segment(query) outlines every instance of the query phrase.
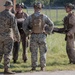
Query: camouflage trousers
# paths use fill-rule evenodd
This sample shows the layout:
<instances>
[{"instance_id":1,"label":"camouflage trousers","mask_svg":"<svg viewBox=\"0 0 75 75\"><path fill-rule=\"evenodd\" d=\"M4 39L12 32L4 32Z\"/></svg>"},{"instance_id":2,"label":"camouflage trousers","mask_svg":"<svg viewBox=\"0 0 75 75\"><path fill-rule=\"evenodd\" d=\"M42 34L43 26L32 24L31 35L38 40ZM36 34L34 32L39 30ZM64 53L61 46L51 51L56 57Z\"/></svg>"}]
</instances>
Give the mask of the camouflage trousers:
<instances>
[{"instance_id":1,"label":"camouflage trousers","mask_svg":"<svg viewBox=\"0 0 75 75\"><path fill-rule=\"evenodd\" d=\"M10 60L12 52L13 44L13 40L11 39L5 39L7 40L2 40L4 41L0 40L0 63L4 54L4 69L8 69L10 66Z\"/></svg>"},{"instance_id":2,"label":"camouflage trousers","mask_svg":"<svg viewBox=\"0 0 75 75\"><path fill-rule=\"evenodd\" d=\"M67 53L69 58L70 63L75 63L75 36L74 34L73 38L67 37L66 48Z\"/></svg>"},{"instance_id":3,"label":"camouflage trousers","mask_svg":"<svg viewBox=\"0 0 75 75\"><path fill-rule=\"evenodd\" d=\"M46 54L47 50L46 39L46 35L44 34L32 34L30 40L30 47L31 55L31 59L32 67L37 67L37 59L38 53L38 49L39 47L40 57L40 67L45 67L46 65Z\"/></svg>"}]
</instances>

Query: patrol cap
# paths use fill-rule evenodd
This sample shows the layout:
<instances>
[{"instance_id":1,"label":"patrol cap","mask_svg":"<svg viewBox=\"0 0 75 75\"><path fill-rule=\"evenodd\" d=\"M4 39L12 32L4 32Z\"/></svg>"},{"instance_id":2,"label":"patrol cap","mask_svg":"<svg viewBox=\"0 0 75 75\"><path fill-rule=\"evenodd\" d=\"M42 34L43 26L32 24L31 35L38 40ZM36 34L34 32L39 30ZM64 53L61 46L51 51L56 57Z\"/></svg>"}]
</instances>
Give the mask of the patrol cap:
<instances>
[{"instance_id":1,"label":"patrol cap","mask_svg":"<svg viewBox=\"0 0 75 75\"><path fill-rule=\"evenodd\" d=\"M38 2L36 3L34 3L33 7L35 8L39 8L39 9L43 8L43 7L42 3Z\"/></svg>"},{"instance_id":2,"label":"patrol cap","mask_svg":"<svg viewBox=\"0 0 75 75\"><path fill-rule=\"evenodd\" d=\"M16 4L16 8L21 8L19 7L24 8L24 3L18 3L20 4Z\"/></svg>"},{"instance_id":3,"label":"patrol cap","mask_svg":"<svg viewBox=\"0 0 75 75\"><path fill-rule=\"evenodd\" d=\"M6 6L13 6L13 4L11 0L6 0L5 4L3 5Z\"/></svg>"},{"instance_id":4,"label":"patrol cap","mask_svg":"<svg viewBox=\"0 0 75 75\"><path fill-rule=\"evenodd\" d=\"M65 8L75 9L73 8L75 7L74 4L70 3L67 3L65 6Z\"/></svg>"}]
</instances>

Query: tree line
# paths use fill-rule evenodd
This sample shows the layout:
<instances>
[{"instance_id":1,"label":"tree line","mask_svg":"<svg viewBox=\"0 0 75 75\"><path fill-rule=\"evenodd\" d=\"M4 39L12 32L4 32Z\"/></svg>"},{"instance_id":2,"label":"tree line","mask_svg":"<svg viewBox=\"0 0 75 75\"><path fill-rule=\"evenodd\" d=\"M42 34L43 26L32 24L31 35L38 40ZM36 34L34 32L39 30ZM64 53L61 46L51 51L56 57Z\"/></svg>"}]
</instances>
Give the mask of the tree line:
<instances>
[{"instance_id":1,"label":"tree line","mask_svg":"<svg viewBox=\"0 0 75 75\"><path fill-rule=\"evenodd\" d=\"M34 2L38 2L38 1L45 5L46 6L51 6L49 5L54 6L62 6L67 3L75 3L75 0L17 0L17 3L23 2L27 5L32 6Z\"/></svg>"}]
</instances>

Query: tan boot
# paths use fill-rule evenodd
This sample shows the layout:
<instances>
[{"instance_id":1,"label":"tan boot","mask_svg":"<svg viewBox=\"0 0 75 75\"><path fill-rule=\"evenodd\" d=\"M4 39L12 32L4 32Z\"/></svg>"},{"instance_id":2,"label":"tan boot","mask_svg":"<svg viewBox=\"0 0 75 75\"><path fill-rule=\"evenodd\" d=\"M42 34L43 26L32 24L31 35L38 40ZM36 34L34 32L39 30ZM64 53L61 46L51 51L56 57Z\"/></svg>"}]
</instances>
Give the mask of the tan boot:
<instances>
[{"instance_id":1,"label":"tan boot","mask_svg":"<svg viewBox=\"0 0 75 75\"><path fill-rule=\"evenodd\" d=\"M45 67L41 67L41 71L45 71Z\"/></svg>"},{"instance_id":2,"label":"tan boot","mask_svg":"<svg viewBox=\"0 0 75 75\"><path fill-rule=\"evenodd\" d=\"M9 70L4 70L4 74L14 74L16 73Z\"/></svg>"}]
</instances>

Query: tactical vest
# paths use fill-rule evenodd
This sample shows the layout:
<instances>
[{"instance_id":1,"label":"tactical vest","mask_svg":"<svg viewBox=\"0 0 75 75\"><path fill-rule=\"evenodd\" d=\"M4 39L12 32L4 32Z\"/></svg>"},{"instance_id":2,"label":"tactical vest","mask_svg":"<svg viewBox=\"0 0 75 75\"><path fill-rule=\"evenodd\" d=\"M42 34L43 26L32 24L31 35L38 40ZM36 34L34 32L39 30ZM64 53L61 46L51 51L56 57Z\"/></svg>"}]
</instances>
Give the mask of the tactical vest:
<instances>
[{"instance_id":1,"label":"tactical vest","mask_svg":"<svg viewBox=\"0 0 75 75\"><path fill-rule=\"evenodd\" d=\"M64 26L65 30L69 31L73 26L72 24L69 24L69 18L73 15L71 14L70 14L64 18Z\"/></svg>"},{"instance_id":2,"label":"tactical vest","mask_svg":"<svg viewBox=\"0 0 75 75\"><path fill-rule=\"evenodd\" d=\"M64 30L66 33L65 41L66 39L67 41L67 36L68 38L67 34L72 28L74 26L71 24L69 24L69 18L74 14L72 13L70 14L64 18L64 29L66 30Z\"/></svg>"},{"instance_id":3,"label":"tactical vest","mask_svg":"<svg viewBox=\"0 0 75 75\"><path fill-rule=\"evenodd\" d=\"M43 15L42 14L37 17L33 14L31 17L32 17L32 21L31 25L32 27L32 33L43 33L44 31L45 22L43 20Z\"/></svg>"},{"instance_id":4,"label":"tactical vest","mask_svg":"<svg viewBox=\"0 0 75 75\"><path fill-rule=\"evenodd\" d=\"M15 15L15 17L18 19L22 19L20 18L26 19L27 18L27 14L23 13L25 12L19 13L17 12ZM17 21L17 25L20 32L21 34L23 32L22 25L24 20L22 21Z\"/></svg>"},{"instance_id":5,"label":"tactical vest","mask_svg":"<svg viewBox=\"0 0 75 75\"><path fill-rule=\"evenodd\" d=\"M27 19L27 14L23 13L25 12L19 13L17 12L15 15L17 19L24 18L26 17Z\"/></svg>"}]
</instances>

